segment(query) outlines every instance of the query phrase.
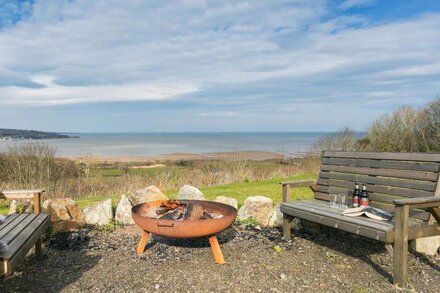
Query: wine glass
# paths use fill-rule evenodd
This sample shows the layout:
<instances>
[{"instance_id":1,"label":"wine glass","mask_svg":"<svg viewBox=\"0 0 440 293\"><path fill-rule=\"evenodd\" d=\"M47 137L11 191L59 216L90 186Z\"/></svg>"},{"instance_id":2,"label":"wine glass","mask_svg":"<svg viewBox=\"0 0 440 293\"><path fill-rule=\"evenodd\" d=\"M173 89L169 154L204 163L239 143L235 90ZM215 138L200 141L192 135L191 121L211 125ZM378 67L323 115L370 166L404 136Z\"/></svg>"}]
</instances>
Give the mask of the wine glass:
<instances>
[{"instance_id":1,"label":"wine glass","mask_svg":"<svg viewBox=\"0 0 440 293\"><path fill-rule=\"evenodd\" d=\"M330 207L335 208L337 208L338 204L337 205L338 199L338 195L336 194L330 194Z\"/></svg>"}]
</instances>

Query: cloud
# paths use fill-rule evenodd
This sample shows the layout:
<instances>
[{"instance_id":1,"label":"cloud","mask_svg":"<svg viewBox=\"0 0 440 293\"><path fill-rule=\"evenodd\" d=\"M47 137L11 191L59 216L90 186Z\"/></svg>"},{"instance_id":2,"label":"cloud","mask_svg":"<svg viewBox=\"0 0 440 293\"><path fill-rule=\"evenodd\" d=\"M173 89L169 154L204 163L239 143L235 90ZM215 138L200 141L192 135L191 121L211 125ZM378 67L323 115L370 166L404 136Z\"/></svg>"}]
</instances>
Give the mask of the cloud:
<instances>
[{"instance_id":1,"label":"cloud","mask_svg":"<svg viewBox=\"0 0 440 293\"><path fill-rule=\"evenodd\" d=\"M131 83L115 85L67 86L56 85L54 77L45 75L38 75L31 79L34 83L40 85L40 87L34 88L17 87L17 86L0 87L0 97L14 97L11 99L5 99L4 103L10 103L34 105L55 105L98 102L137 101L155 101L168 99L197 91L197 87L190 83L179 82L179 83L166 82L142 83Z\"/></svg>"},{"instance_id":2,"label":"cloud","mask_svg":"<svg viewBox=\"0 0 440 293\"><path fill-rule=\"evenodd\" d=\"M0 11L6 21L0 22L0 103L14 109L39 106L63 107L100 104L94 111L104 110L110 115L119 114L120 107L109 108L113 102L126 102L127 116L159 104L154 110L166 114L173 109L176 121L196 116L207 120L227 117L229 123L243 123L242 117L246 117L250 125L269 123L275 128L287 125L295 111L314 108L325 113L331 111L337 113L348 107L361 108L366 117L359 125L365 124L384 111L395 108L405 103L417 105L438 94L440 80L440 13L432 12L378 21L362 14L362 6L382 3L370 1L345 1L337 8L328 1L256 1L250 2L228 1L169 1L160 3L148 1L37 1L22 11L14 7ZM278 114L285 120L270 119L270 115ZM359 8L354 15L349 13L351 7ZM313 118L305 114L305 124Z\"/></svg>"},{"instance_id":3,"label":"cloud","mask_svg":"<svg viewBox=\"0 0 440 293\"><path fill-rule=\"evenodd\" d=\"M339 7L343 10L347 10L355 7L372 5L373 4L377 1L375 0L347 0L342 3L341 3Z\"/></svg>"}]
</instances>

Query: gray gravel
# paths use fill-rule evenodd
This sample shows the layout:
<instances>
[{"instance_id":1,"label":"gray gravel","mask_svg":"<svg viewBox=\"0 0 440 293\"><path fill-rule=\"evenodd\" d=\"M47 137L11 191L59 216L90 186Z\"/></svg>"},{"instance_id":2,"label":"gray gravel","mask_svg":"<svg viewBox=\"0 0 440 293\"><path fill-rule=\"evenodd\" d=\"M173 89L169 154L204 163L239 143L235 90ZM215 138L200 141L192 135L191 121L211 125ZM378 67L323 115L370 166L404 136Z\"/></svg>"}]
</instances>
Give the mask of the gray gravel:
<instances>
[{"instance_id":1,"label":"gray gravel","mask_svg":"<svg viewBox=\"0 0 440 293\"><path fill-rule=\"evenodd\" d=\"M135 249L138 239L138 231L134 228L118 228L114 233L94 230L71 234L57 234L45 242L45 259L38 263L31 254L16 273L10 277L0 280L0 292L81 292L85 291L98 292L312 292L387 292L400 291L390 283L392 268L392 257L386 251L381 243L358 237L338 231L332 231L330 236L301 230L295 232L293 241L289 242L283 240L278 229L258 229L254 227L236 225L218 236L227 263L223 266L214 264L207 239L185 240L174 240L156 237L149 242L147 252L140 256L136 256ZM412 290L420 292L436 292L440 283L440 257L429 257L418 254L409 254L409 277Z\"/></svg>"}]
</instances>

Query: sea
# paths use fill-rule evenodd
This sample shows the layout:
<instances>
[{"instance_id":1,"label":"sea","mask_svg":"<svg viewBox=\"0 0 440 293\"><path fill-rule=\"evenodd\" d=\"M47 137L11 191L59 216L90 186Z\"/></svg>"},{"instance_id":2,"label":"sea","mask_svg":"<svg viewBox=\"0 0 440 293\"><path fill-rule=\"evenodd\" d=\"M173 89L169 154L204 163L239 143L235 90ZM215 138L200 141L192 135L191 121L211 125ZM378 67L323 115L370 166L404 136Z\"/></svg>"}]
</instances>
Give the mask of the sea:
<instances>
[{"instance_id":1,"label":"sea","mask_svg":"<svg viewBox=\"0 0 440 293\"><path fill-rule=\"evenodd\" d=\"M325 132L218 132L214 133L64 133L73 136L78 138L58 139L0 141L0 152L6 152L10 146L16 144L20 145L32 142L36 142L48 144L56 149L56 155L62 157L71 157L96 156L109 157L152 156L179 153L193 153L198 154L220 152L249 151L264 151L278 153L287 156L299 156L309 151L315 142L329 133Z\"/></svg>"}]
</instances>

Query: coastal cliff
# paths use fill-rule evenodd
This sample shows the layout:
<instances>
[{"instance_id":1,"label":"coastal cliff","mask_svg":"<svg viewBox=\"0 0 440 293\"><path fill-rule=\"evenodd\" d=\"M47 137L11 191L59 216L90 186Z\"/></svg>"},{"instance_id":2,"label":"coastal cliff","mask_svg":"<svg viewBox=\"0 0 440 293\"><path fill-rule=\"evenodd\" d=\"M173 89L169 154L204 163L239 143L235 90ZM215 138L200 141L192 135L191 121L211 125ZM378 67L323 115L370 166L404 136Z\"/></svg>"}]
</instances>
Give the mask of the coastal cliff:
<instances>
[{"instance_id":1,"label":"coastal cliff","mask_svg":"<svg viewBox=\"0 0 440 293\"><path fill-rule=\"evenodd\" d=\"M53 132L47 132L31 130L8 129L4 129L0 128L0 140L11 140L34 139L50 139L71 138L75 138L72 136L66 135Z\"/></svg>"}]
</instances>

